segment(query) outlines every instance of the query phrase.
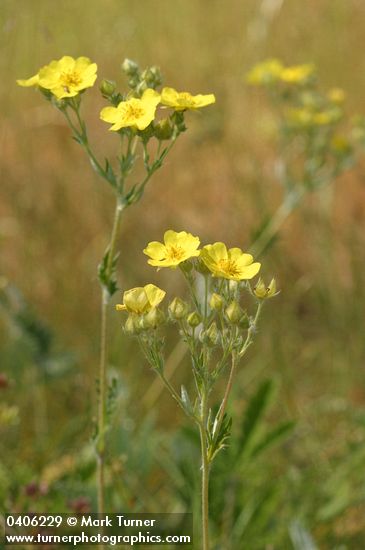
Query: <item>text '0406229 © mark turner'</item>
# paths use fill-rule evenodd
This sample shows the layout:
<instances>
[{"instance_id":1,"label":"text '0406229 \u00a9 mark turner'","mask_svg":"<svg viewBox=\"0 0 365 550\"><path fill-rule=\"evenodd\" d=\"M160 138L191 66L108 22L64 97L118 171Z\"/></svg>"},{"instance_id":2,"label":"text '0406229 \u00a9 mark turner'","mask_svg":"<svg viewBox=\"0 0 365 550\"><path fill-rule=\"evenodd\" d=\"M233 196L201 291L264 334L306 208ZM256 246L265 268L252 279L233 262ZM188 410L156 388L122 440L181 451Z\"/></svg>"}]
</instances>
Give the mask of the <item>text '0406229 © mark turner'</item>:
<instances>
[{"instance_id":1,"label":"text '0406229 \u00a9 mark turner'","mask_svg":"<svg viewBox=\"0 0 365 550\"><path fill-rule=\"evenodd\" d=\"M83 516L81 522L81 526L106 527L112 527L113 523L112 519L117 519L117 527L149 527L154 525L156 520L152 519L144 519L126 518L122 515L117 515L112 518L106 515L104 518L94 518L91 516Z\"/></svg>"}]
</instances>

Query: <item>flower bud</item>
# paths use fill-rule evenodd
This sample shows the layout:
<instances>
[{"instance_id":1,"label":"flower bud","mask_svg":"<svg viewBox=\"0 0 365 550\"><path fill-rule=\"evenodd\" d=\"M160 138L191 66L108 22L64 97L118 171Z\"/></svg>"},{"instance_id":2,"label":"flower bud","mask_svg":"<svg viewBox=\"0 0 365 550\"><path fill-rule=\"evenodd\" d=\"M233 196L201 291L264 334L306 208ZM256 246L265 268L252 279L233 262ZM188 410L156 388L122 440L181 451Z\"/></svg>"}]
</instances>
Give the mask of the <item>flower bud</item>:
<instances>
[{"instance_id":1,"label":"flower bud","mask_svg":"<svg viewBox=\"0 0 365 550\"><path fill-rule=\"evenodd\" d=\"M250 326L250 320L246 312L244 312L239 322L239 327L244 330L248 329Z\"/></svg>"},{"instance_id":2,"label":"flower bud","mask_svg":"<svg viewBox=\"0 0 365 550\"><path fill-rule=\"evenodd\" d=\"M147 83L144 81L142 81L136 86L135 91L138 96L138 97L143 95L143 93L148 87Z\"/></svg>"},{"instance_id":3,"label":"flower bud","mask_svg":"<svg viewBox=\"0 0 365 550\"><path fill-rule=\"evenodd\" d=\"M180 320L184 318L188 312L188 305L184 301L177 297L169 304L168 309L169 314L172 320Z\"/></svg>"},{"instance_id":4,"label":"flower bud","mask_svg":"<svg viewBox=\"0 0 365 550\"><path fill-rule=\"evenodd\" d=\"M187 322L192 328L196 328L201 322L201 317L199 313L195 311L191 313L190 313L187 318Z\"/></svg>"},{"instance_id":5,"label":"flower bud","mask_svg":"<svg viewBox=\"0 0 365 550\"><path fill-rule=\"evenodd\" d=\"M222 296L216 293L213 293L211 296L209 304L211 309L219 311L222 310L224 304L224 300Z\"/></svg>"},{"instance_id":6,"label":"flower bud","mask_svg":"<svg viewBox=\"0 0 365 550\"><path fill-rule=\"evenodd\" d=\"M159 326L164 323L165 319L165 315L163 311L161 309L157 308L152 308L143 318L143 327L147 329L151 328L155 329Z\"/></svg>"},{"instance_id":7,"label":"flower bud","mask_svg":"<svg viewBox=\"0 0 365 550\"><path fill-rule=\"evenodd\" d=\"M137 333L138 332L138 328L136 323L137 319L135 315L129 315L124 325L124 330L126 334L133 335Z\"/></svg>"},{"instance_id":8,"label":"flower bud","mask_svg":"<svg viewBox=\"0 0 365 550\"><path fill-rule=\"evenodd\" d=\"M161 84L162 82L162 77L161 72L159 68L155 66L153 66L149 68L145 70L144 70L141 76L141 79L145 81L149 87L155 88Z\"/></svg>"},{"instance_id":9,"label":"flower bud","mask_svg":"<svg viewBox=\"0 0 365 550\"><path fill-rule=\"evenodd\" d=\"M173 127L169 119L163 119L154 125L154 134L157 139L162 140L170 140L173 134Z\"/></svg>"},{"instance_id":10,"label":"flower bud","mask_svg":"<svg viewBox=\"0 0 365 550\"><path fill-rule=\"evenodd\" d=\"M172 117L173 119L173 121L176 127L179 132L183 132L187 129L186 128L184 120L184 112L182 111L175 111Z\"/></svg>"},{"instance_id":11,"label":"flower bud","mask_svg":"<svg viewBox=\"0 0 365 550\"><path fill-rule=\"evenodd\" d=\"M107 79L103 79L100 85L100 90L102 94L104 97L108 98L112 96L116 89L116 83L113 81Z\"/></svg>"},{"instance_id":12,"label":"flower bud","mask_svg":"<svg viewBox=\"0 0 365 550\"><path fill-rule=\"evenodd\" d=\"M258 282L253 291L254 293L257 298L262 299L270 298L278 294L277 289L276 282L274 278L271 281L268 287L267 288L264 282L261 278L260 278Z\"/></svg>"},{"instance_id":13,"label":"flower bud","mask_svg":"<svg viewBox=\"0 0 365 550\"><path fill-rule=\"evenodd\" d=\"M242 309L236 301L232 301L228 306L225 311L227 318L231 323L236 324L240 321L243 315L243 311Z\"/></svg>"},{"instance_id":14,"label":"flower bud","mask_svg":"<svg viewBox=\"0 0 365 550\"><path fill-rule=\"evenodd\" d=\"M133 77L128 80L128 85L130 88L134 90L137 86L139 83L139 78L137 77Z\"/></svg>"},{"instance_id":15,"label":"flower bud","mask_svg":"<svg viewBox=\"0 0 365 550\"><path fill-rule=\"evenodd\" d=\"M137 63L127 58L123 61L123 62L121 66L123 72L125 72L128 76L132 76L136 75L139 71L139 67Z\"/></svg>"},{"instance_id":16,"label":"flower bud","mask_svg":"<svg viewBox=\"0 0 365 550\"><path fill-rule=\"evenodd\" d=\"M234 280L229 280L228 283L229 289L231 293L237 292L236 291L238 287L238 282Z\"/></svg>"},{"instance_id":17,"label":"flower bud","mask_svg":"<svg viewBox=\"0 0 365 550\"><path fill-rule=\"evenodd\" d=\"M220 335L217 326L215 322L213 322L206 331L205 333L209 343L213 346L217 345L219 338Z\"/></svg>"}]
</instances>

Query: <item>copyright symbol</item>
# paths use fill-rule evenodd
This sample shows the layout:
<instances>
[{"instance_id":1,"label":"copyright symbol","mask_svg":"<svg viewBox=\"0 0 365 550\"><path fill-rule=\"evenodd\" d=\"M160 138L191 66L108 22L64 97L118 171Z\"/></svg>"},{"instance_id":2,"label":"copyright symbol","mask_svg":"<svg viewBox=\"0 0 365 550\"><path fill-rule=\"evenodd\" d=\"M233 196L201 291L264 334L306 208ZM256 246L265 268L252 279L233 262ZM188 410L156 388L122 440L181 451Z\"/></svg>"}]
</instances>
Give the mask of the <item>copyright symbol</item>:
<instances>
[{"instance_id":1,"label":"copyright symbol","mask_svg":"<svg viewBox=\"0 0 365 550\"><path fill-rule=\"evenodd\" d=\"M70 526L76 526L77 524L77 518L75 517L69 517L67 520L67 524Z\"/></svg>"}]
</instances>

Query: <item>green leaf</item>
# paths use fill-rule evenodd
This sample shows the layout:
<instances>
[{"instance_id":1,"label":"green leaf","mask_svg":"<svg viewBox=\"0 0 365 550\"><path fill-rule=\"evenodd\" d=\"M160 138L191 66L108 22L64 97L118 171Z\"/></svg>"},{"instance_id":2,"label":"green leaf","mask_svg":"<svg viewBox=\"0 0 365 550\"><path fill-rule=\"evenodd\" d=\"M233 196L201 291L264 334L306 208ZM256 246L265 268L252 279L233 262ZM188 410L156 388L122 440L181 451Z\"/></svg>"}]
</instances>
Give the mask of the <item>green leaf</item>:
<instances>
[{"instance_id":1,"label":"green leaf","mask_svg":"<svg viewBox=\"0 0 365 550\"><path fill-rule=\"evenodd\" d=\"M283 423L278 426L264 437L259 443L255 445L251 453L251 457L256 457L260 455L264 451L268 448L278 443L283 439L287 437L293 430L296 424L294 421L289 421Z\"/></svg>"},{"instance_id":2,"label":"green leaf","mask_svg":"<svg viewBox=\"0 0 365 550\"><path fill-rule=\"evenodd\" d=\"M116 177L113 170L111 165L108 159L105 159L105 167L104 171L108 181L114 187L116 187L117 184Z\"/></svg>"},{"instance_id":3,"label":"green leaf","mask_svg":"<svg viewBox=\"0 0 365 550\"><path fill-rule=\"evenodd\" d=\"M289 528L289 532L290 536L293 546L294 550L319 550L313 539L310 533L305 528L299 520L297 520L292 522Z\"/></svg>"},{"instance_id":4,"label":"green leaf","mask_svg":"<svg viewBox=\"0 0 365 550\"><path fill-rule=\"evenodd\" d=\"M215 433L217 419L216 418L213 424L208 426L208 450L209 460L213 461L217 454L222 450L227 447L228 441L230 437L231 433L232 422L232 418L225 414L221 425L218 433ZM208 423L211 424L211 422Z\"/></svg>"},{"instance_id":5,"label":"green leaf","mask_svg":"<svg viewBox=\"0 0 365 550\"><path fill-rule=\"evenodd\" d=\"M100 283L108 292L110 297L113 296L117 289L118 289L116 277L116 270L117 262L119 257L119 253L115 255L109 268L109 256L110 252L108 248L105 253L103 258L98 267L98 278Z\"/></svg>"},{"instance_id":6,"label":"green leaf","mask_svg":"<svg viewBox=\"0 0 365 550\"><path fill-rule=\"evenodd\" d=\"M182 384L181 389L181 399L186 413L190 415L193 414L193 408L188 394L186 389Z\"/></svg>"},{"instance_id":7,"label":"green leaf","mask_svg":"<svg viewBox=\"0 0 365 550\"><path fill-rule=\"evenodd\" d=\"M244 454L249 454L261 429L261 421L263 416L269 405L275 389L273 380L270 379L263 382L249 402L247 408L242 427L242 432L238 442L238 454L242 456Z\"/></svg>"}]
</instances>

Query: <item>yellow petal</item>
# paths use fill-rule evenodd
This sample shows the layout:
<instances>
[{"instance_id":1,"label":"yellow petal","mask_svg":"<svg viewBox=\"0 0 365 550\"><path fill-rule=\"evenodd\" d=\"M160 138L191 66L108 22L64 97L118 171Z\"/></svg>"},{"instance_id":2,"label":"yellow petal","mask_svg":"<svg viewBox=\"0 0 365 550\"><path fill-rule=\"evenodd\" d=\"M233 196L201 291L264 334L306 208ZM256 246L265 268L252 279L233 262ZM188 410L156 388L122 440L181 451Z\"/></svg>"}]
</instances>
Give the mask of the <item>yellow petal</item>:
<instances>
[{"instance_id":1,"label":"yellow petal","mask_svg":"<svg viewBox=\"0 0 365 550\"><path fill-rule=\"evenodd\" d=\"M178 97L178 93L174 88L168 87L164 87L161 93L161 103L168 106L175 106L177 102Z\"/></svg>"},{"instance_id":2,"label":"yellow petal","mask_svg":"<svg viewBox=\"0 0 365 550\"><path fill-rule=\"evenodd\" d=\"M52 87L50 90L52 93L54 95L59 99L76 96L79 92L75 89L73 89L65 90L64 86L55 86L57 87Z\"/></svg>"},{"instance_id":3,"label":"yellow petal","mask_svg":"<svg viewBox=\"0 0 365 550\"><path fill-rule=\"evenodd\" d=\"M144 287L144 289L148 299L149 304L153 307L157 307L161 302L164 298L166 294L167 293L158 287L152 284L149 284Z\"/></svg>"},{"instance_id":4,"label":"yellow petal","mask_svg":"<svg viewBox=\"0 0 365 550\"><path fill-rule=\"evenodd\" d=\"M69 72L74 70L75 68L75 63L76 63L74 58L70 56L64 56L57 62L57 69L61 72Z\"/></svg>"},{"instance_id":5,"label":"yellow petal","mask_svg":"<svg viewBox=\"0 0 365 550\"><path fill-rule=\"evenodd\" d=\"M89 66L95 66L95 71L96 69L96 64L91 62L89 58L82 56L75 60L74 66L74 70L77 72L82 72L91 67Z\"/></svg>"},{"instance_id":6,"label":"yellow petal","mask_svg":"<svg viewBox=\"0 0 365 550\"><path fill-rule=\"evenodd\" d=\"M16 80L17 84L24 87L37 86L39 83L39 75L37 74L27 79L20 79Z\"/></svg>"},{"instance_id":7,"label":"yellow petal","mask_svg":"<svg viewBox=\"0 0 365 550\"><path fill-rule=\"evenodd\" d=\"M118 109L114 107L104 107L100 113L100 119L106 122L113 123L117 120L118 114Z\"/></svg>"},{"instance_id":8,"label":"yellow petal","mask_svg":"<svg viewBox=\"0 0 365 550\"><path fill-rule=\"evenodd\" d=\"M167 230L164 234L164 243L167 245L173 246L177 246L179 244L178 241L178 237L179 233L178 233L173 230ZM185 236L186 234L185 232L180 232L180 234L183 233Z\"/></svg>"},{"instance_id":9,"label":"yellow petal","mask_svg":"<svg viewBox=\"0 0 365 550\"><path fill-rule=\"evenodd\" d=\"M166 255L166 248L162 243L155 241L148 243L147 247L143 250L143 253L150 257L150 258L155 260L159 260L163 259Z\"/></svg>"},{"instance_id":10,"label":"yellow petal","mask_svg":"<svg viewBox=\"0 0 365 550\"><path fill-rule=\"evenodd\" d=\"M144 288L140 287L136 287L125 292L124 291L123 300L125 306L128 311L136 313L143 313L148 306L148 299Z\"/></svg>"},{"instance_id":11,"label":"yellow petal","mask_svg":"<svg viewBox=\"0 0 365 550\"><path fill-rule=\"evenodd\" d=\"M161 95L155 90L149 88L144 91L144 92L141 99L143 102L147 102L153 104L157 106L161 99Z\"/></svg>"},{"instance_id":12,"label":"yellow petal","mask_svg":"<svg viewBox=\"0 0 365 550\"><path fill-rule=\"evenodd\" d=\"M203 250L205 249L208 253L211 258L215 261L218 261L222 259L227 259L228 257L228 253L227 248L225 244L221 242L217 242L211 245L206 245Z\"/></svg>"},{"instance_id":13,"label":"yellow petal","mask_svg":"<svg viewBox=\"0 0 365 550\"><path fill-rule=\"evenodd\" d=\"M193 97L196 107L202 107L207 106L211 104L214 104L216 100L214 94L208 94L204 95L200 94Z\"/></svg>"},{"instance_id":14,"label":"yellow petal","mask_svg":"<svg viewBox=\"0 0 365 550\"><path fill-rule=\"evenodd\" d=\"M257 262L256 263L252 263L252 264L243 268L241 272L240 279L240 280L247 279L251 279L256 276L259 271L261 267L261 263Z\"/></svg>"}]
</instances>

